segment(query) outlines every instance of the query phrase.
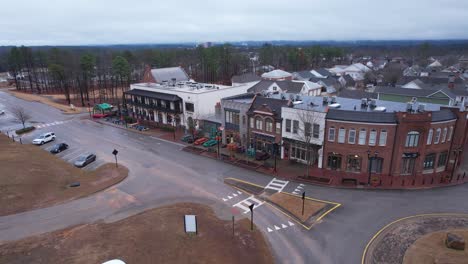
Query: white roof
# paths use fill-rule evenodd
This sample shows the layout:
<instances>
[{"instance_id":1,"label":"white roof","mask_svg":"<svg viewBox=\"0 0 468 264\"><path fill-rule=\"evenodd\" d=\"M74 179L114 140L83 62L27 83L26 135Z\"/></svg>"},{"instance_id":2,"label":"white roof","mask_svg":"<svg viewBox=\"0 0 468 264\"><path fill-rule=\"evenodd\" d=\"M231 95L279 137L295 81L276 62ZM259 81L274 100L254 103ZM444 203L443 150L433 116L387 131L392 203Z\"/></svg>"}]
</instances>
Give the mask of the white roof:
<instances>
[{"instance_id":1,"label":"white roof","mask_svg":"<svg viewBox=\"0 0 468 264\"><path fill-rule=\"evenodd\" d=\"M443 65L437 60L434 61L434 62L428 65L428 67L440 67Z\"/></svg>"},{"instance_id":2,"label":"white roof","mask_svg":"<svg viewBox=\"0 0 468 264\"><path fill-rule=\"evenodd\" d=\"M174 78L175 78L177 82L182 81L189 81L189 78L186 72L180 67L170 67L166 68L163 68L151 69L151 73L158 84L164 81L171 81L173 77Z\"/></svg>"},{"instance_id":3,"label":"white roof","mask_svg":"<svg viewBox=\"0 0 468 264\"><path fill-rule=\"evenodd\" d=\"M361 63L356 63L354 64L353 64L349 66L345 69L345 72L352 71L356 71L367 72L371 70L366 66Z\"/></svg>"},{"instance_id":4,"label":"white roof","mask_svg":"<svg viewBox=\"0 0 468 264\"><path fill-rule=\"evenodd\" d=\"M265 73L262 74L261 77L264 78L276 79L292 77L292 74L288 72L282 70L276 69L278 70L275 70Z\"/></svg>"}]
</instances>

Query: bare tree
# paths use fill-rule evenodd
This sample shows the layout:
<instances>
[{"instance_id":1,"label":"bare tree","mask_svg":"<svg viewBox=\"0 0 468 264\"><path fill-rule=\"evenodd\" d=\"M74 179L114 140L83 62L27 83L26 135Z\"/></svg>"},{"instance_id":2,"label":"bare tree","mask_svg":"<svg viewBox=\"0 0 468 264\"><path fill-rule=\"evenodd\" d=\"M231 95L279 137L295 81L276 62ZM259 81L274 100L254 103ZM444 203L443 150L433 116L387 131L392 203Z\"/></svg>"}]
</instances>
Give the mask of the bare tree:
<instances>
[{"instance_id":1,"label":"bare tree","mask_svg":"<svg viewBox=\"0 0 468 264\"><path fill-rule=\"evenodd\" d=\"M315 111L311 105L308 105L306 110L302 109L297 109L297 117L299 124L293 122L292 127L293 131L298 130L297 137L304 144L306 152L305 154L306 166L306 177L309 177L311 165L318 159L318 151L320 148L320 137L322 133L319 131L324 129L323 124L322 124L325 117L324 113L317 111Z\"/></svg>"},{"instance_id":2,"label":"bare tree","mask_svg":"<svg viewBox=\"0 0 468 264\"><path fill-rule=\"evenodd\" d=\"M25 109L19 106L17 106L12 108L12 111L11 111L16 121L22 123L23 127L24 128L25 128L25 124L29 119L30 121L31 117L29 113L25 111Z\"/></svg>"}]
</instances>

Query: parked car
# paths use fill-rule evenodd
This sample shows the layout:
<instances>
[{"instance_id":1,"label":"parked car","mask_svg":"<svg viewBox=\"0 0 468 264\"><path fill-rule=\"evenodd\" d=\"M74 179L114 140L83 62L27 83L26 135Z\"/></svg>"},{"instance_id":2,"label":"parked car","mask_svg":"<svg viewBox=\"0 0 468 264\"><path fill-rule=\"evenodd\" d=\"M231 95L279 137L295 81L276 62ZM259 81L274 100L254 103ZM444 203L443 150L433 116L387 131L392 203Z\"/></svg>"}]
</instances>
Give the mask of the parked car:
<instances>
[{"instance_id":1,"label":"parked car","mask_svg":"<svg viewBox=\"0 0 468 264\"><path fill-rule=\"evenodd\" d=\"M183 142L187 142L194 137L191 136L193 135L187 135L189 134L182 136L180 140Z\"/></svg>"},{"instance_id":2,"label":"parked car","mask_svg":"<svg viewBox=\"0 0 468 264\"><path fill-rule=\"evenodd\" d=\"M207 140L208 142L208 138L203 137L201 138L200 138L194 141L194 145L200 145L206 142Z\"/></svg>"},{"instance_id":3,"label":"parked car","mask_svg":"<svg viewBox=\"0 0 468 264\"><path fill-rule=\"evenodd\" d=\"M138 125L134 127L136 129L140 131L145 131L150 129L142 125Z\"/></svg>"},{"instance_id":4,"label":"parked car","mask_svg":"<svg viewBox=\"0 0 468 264\"><path fill-rule=\"evenodd\" d=\"M89 164L95 161L96 159L96 155L91 153L85 153L87 154L80 155L76 161L74 163L75 166L78 167L84 167Z\"/></svg>"},{"instance_id":5,"label":"parked car","mask_svg":"<svg viewBox=\"0 0 468 264\"><path fill-rule=\"evenodd\" d=\"M210 139L212 140L209 140L203 143L203 146L206 147L211 147L218 144L218 141L214 139Z\"/></svg>"},{"instance_id":6,"label":"parked car","mask_svg":"<svg viewBox=\"0 0 468 264\"><path fill-rule=\"evenodd\" d=\"M65 143L61 143L54 145L50 151L51 153L56 154L61 152L67 149L68 149L69 146Z\"/></svg>"},{"instance_id":7,"label":"parked car","mask_svg":"<svg viewBox=\"0 0 468 264\"><path fill-rule=\"evenodd\" d=\"M56 137L54 133L53 132L49 132L41 135L37 138L32 141L33 144L38 145L42 145L51 141L54 141Z\"/></svg>"},{"instance_id":8,"label":"parked car","mask_svg":"<svg viewBox=\"0 0 468 264\"><path fill-rule=\"evenodd\" d=\"M257 152L255 158L255 159L260 161L262 160L266 160L271 156L266 152Z\"/></svg>"}]
</instances>

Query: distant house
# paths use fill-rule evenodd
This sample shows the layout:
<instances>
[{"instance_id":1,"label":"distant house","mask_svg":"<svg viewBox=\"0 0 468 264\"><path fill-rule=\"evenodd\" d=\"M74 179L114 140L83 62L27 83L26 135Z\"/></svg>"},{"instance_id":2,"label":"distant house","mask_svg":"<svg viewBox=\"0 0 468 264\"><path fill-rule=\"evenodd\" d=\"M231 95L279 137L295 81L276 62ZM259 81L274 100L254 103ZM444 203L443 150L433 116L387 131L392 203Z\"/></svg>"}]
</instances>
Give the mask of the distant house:
<instances>
[{"instance_id":1,"label":"distant house","mask_svg":"<svg viewBox=\"0 0 468 264\"><path fill-rule=\"evenodd\" d=\"M261 93L265 94L286 93L290 93L308 95L316 96L320 95L322 87L321 85L308 81L294 81L286 80L280 81L262 80L247 90L250 93Z\"/></svg>"},{"instance_id":2,"label":"distant house","mask_svg":"<svg viewBox=\"0 0 468 264\"><path fill-rule=\"evenodd\" d=\"M322 86L323 87L322 91L322 95L332 95L336 94L339 89L344 86L338 81L338 79L334 77L322 78L321 78L314 77L309 79L309 81L316 83Z\"/></svg>"},{"instance_id":3,"label":"distant house","mask_svg":"<svg viewBox=\"0 0 468 264\"><path fill-rule=\"evenodd\" d=\"M295 80L302 80L300 81L308 80L315 76L310 72L312 71L301 71L297 72L292 73L294 81Z\"/></svg>"},{"instance_id":4,"label":"distant house","mask_svg":"<svg viewBox=\"0 0 468 264\"><path fill-rule=\"evenodd\" d=\"M326 78L333 75L331 72L324 68L319 68L321 69L312 70L311 73L314 77L319 78Z\"/></svg>"},{"instance_id":5,"label":"distant house","mask_svg":"<svg viewBox=\"0 0 468 264\"><path fill-rule=\"evenodd\" d=\"M446 105L455 105L456 96L452 92L452 91L445 87L441 87L434 89L426 89L404 88L381 86L375 87L375 92L378 96L378 99L381 100L399 102L410 102L416 100L421 103L428 103Z\"/></svg>"},{"instance_id":6,"label":"distant house","mask_svg":"<svg viewBox=\"0 0 468 264\"><path fill-rule=\"evenodd\" d=\"M246 74L236 75L231 78L231 81L233 86L237 85L246 84L251 84L253 85L261 80L261 77L253 73L244 73Z\"/></svg>"},{"instance_id":7,"label":"distant house","mask_svg":"<svg viewBox=\"0 0 468 264\"><path fill-rule=\"evenodd\" d=\"M355 89L356 87L356 83L354 79L349 75L343 75L345 76L341 76L338 80L341 84L343 88L344 87L348 89Z\"/></svg>"},{"instance_id":8,"label":"distant house","mask_svg":"<svg viewBox=\"0 0 468 264\"><path fill-rule=\"evenodd\" d=\"M420 76L422 69L419 65L414 65L410 67L409 67L404 70L403 71L403 76Z\"/></svg>"},{"instance_id":9,"label":"distant house","mask_svg":"<svg viewBox=\"0 0 468 264\"><path fill-rule=\"evenodd\" d=\"M156 83L163 84L161 83L181 82L185 82L190 80L190 78L183 68L181 67L158 68L152 69L148 67L145 71L143 78L143 83Z\"/></svg>"},{"instance_id":10,"label":"distant house","mask_svg":"<svg viewBox=\"0 0 468 264\"><path fill-rule=\"evenodd\" d=\"M277 69L269 72L263 73L261 76L263 80L281 81L284 80L292 80L292 74L288 72L281 70Z\"/></svg>"}]
</instances>

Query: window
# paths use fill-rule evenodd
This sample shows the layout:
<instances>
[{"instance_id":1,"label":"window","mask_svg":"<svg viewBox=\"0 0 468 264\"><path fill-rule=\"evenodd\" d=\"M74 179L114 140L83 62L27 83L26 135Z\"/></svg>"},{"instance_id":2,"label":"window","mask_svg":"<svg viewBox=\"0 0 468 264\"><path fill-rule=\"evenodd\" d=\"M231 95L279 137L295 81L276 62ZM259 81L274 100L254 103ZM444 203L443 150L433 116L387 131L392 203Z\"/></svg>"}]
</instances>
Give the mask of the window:
<instances>
[{"instance_id":1,"label":"window","mask_svg":"<svg viewBox=\"0 0 468 264\"><path fill-rule=\"evenodd\" d=\"M185 102L185 107L186 111L190 112L194 112L194 104L192 103Z\"/></svg>"},{"instance_id":2,"label":"window","mask_svg":"<svg viewBox=\"0 0 468 264\"><path fill-rule=\"evenodd\" d=\"M377 131L374 129L373 128L370 132L369 137L369 145L374 146L376 145L377 135Z\"/></svg>"},{"instance_id":3,"label":"window","mask_svg":"<svg viewBox=\"0 0 468 264\"><path fill-rule=\"evenodd\" d=\"M277 134L281 134L281 122L276 122L276 132Z\"/></svg>"},{"instance_id":4,"label":"window","mask_svg":"<svg viewBox=\"0 0 468 264\"><path fill-rule=\"evenodd\" d=\"M361 170L361 165L362 159L360 156L356 155L348 155L347 162L346 170L352 172L360 172Z\"/></svg>"},{"instance_id":5,"label":"window","mask_svg":"<svg viewBox=\"0 0 468 264\"><path fill-rule=\"evenodd\" d=\"M328 138L329 141L334 141L335 139L335 129L334 127L330 127L329 129Z\"/></svg>"},{"instance_id":6,"label":"window","mask_svg":"<svg viewBox=\"0 0 468 264\"><path fill-rule=\"evenodd\" d=\"M291 120L290 119L286 119L286 126L285 131L287 132L291 132Z\"/></svg>"},{"instance_id":7,"label":"window","mask_svg":"<svg viewBox=\"0 0 468 264\"><path fill-rule=\"evenodd\" d=\"M452 136L453 132L453 126L450 126L448 134L447 141L451 141Z\"/></svg>"},{"instance_id":8,"label":"window","mask_svg":"<svg viewBox=\"0 0 468 264\"><path fill-rule=\"evenodd\" d=\"M402 160L401 174L406 174L404 175L412 174L414 170L416 158L410 157L404 157Z\"/></svg>"},{"instance_id":9,"label":"window","mask_svg":"<svg viewBox=\"0 0 468 264\"><path fill-rule=\"evenodd\" d=\"M277 91L277 86L273 86L273 91Z\"/></svg>"},{"instance_id":10,"label":"window","mask_svg":"<svg viewBox=\"0 0 468 264\"><path fill-rule=\"evenodd\" d=\"M297 159L298 160L307 161L309 157L308 152L307 154L307 149L305 144L293 144L295 143L291 144L291 152L290 154L291 158Z\"/></svg>"},{"instance_id":11,"label":"window","mask_svg":"<svg viewBox=\"0 0 468 264\"><path fill-rule=\"evenodd\" d=\"M244 114L242 117L242 124L245 125L246 123L246 117Z\"/></svg>"},{"instance_id":12,"label":"window","mask_svg":"<svg viewBox=\"0 0 468 264\"><path fill-rule=\"evenodd\" d=\"M436 155L434 154L427 154L425 158L423 164L423 169L427 170L428 169L433 169L435 164L435 159Z\"/></svg>"},{"instance_id":13,"label":"window","mask_svg":"<svg viewBox=\"0 0 468 264\"><path fill-rule=\"evenodd\" d=\"M359 137L358 144L361 145L365 145L366 143L366 129L361 129L359 132Z\"/></svg>"},{"instance_id":14,"label":"window","mask_svg":"<svg viewBox=\"0 0 468 264\"><path fill-rule=\"evenodd\" d=\"M419 136L419 132L415 131L410 131L407 135L405 145L405 147L416 147L418 146Z\"/></svg>"},{"instance_id":15,"label":"window","mask_svg":"<svg viewBox=\"0 0 468 264\"><path fill-rule=\"evenodd\" d=\"M430 129L428 132L427 142L426 143L427 145L431 145L433 136L433 129Z\"/></svg>"},{"instance_id":16,"label":"window","mask_svg":"<svg viewBox=\"0 0 468 264\"><path fill-rule=\"evenodd\" d=\"M333 153L329 153L328 155L327 162L327 167L333 170L339 170L341 167L341 159L342 159L340 154Z\"/></svg>"},{"instance_id":17,"label":"window","mask_svg":"<svg viewBox=\"0 0 468 264\"><path fill-rule=\"evenodd\" d=\"M162 108L166 108L166 101L162 100L161 101L161 106Z\"/></svg>"},{"instance_id":18,"label":"window","mask_svg":"<svg viewBox=\"0 0 468 264\"><path fill-rule=\"evenodd\" d=\"M305 136L306 138L310 138L312 134L312 127L311 123L305 122L304 125L304 130Z\"/></svg>"},{"instance_id":19,"label":"window","mask_svg":"<svg viewBox=\"0 0 468 264\"><path fill-rule=\"evenodd\" d=\"M348 137L348 143L351 144L355 144L356 136L356 130L353 128L349 130Z\"/></svg>"},{"instance_id":20,"label":"window","mask_svg":"<svg viewBox=\"0 0 468 264\"><path fill-rule=\"evenodd\" d=\"M262 118L258 117L256 117L255 120L255 128L259 130L262 130L263 128L263 122Z\"/></svg>"},{"instance_id":21,"label":"window","mask_svg":"<svg viewBox=\"0 0 468 264\"><path fill-rule=\"evenodd\" d=\"M320 125L318 124L313 124L313 137L315 138L319 138L320 130Z\"/></svg>"},{"instance_id":22,"label":"window","mask_svg":"<svg viewBox=\"0 0 468 264\"><path fill-rule=\"evenodd\" d=\"M443 131L442 135L442 139L441 141L443 144L446 140L447 136L447 128L444 128Z\"/></svg>"},{"instance_id":23,"label":"window","mask_svg":"<svg viewBox=\"0 0 468 264\"><path fill-rule=\"evenodd\" d=\"M265 128L266 132L268 132L272 133L273 131L273 122L272 120L268 118L268 119L265 120Z\"/></svg>"},{"instance_id":24,"label":"window","mask_svg":"<svg viewBox=\"0 0 468 264\"><path fill-rule=\"evenodd\" d=\"M293 120L293 133L296 134L298 133L299 125L299 121L295 120Z\"/></svg>"},{"instance_id":25,"label":"window","mask_svg":"<svg viewBox=\"0 0 468 264\"><path fill-rule=\"evenodd\" d=\"M254 119L252 116L250 119L250 128L255 128L254 123Z\"/></svg>"},{"instance_id":26,"label":"window","mask_svg":"<svg viewBox=\"0 0 468 264\"><path fill-rule=\"evenodd\" d=\"M386 145L387 137L387 131L385 130L381 130L379 138L379 146L384 146Z\"/></svg>"},{"instance_id":27,"label":"window","mask_svg":"<svg viewBox=\"0 0 468 264\"><path fill-rule=\"evenodd\" d=\"M438 167L442 167L446 166L447 159L448 155L448 152L443 152L439 154L438 164L437 165Z\"/></svg>"},{"instance_id":28,"label":"window","mask_svg":"<svg viewBox=\"0 0 468 264\"><path fill-rule=\"evenodd\" d=\"M434 142L434 144L438 144L440 140L441 130L439 127L436 131Z\"/></svg>"},{"instance_id":29,"label":"window","mask_svg":"<svg viewBox=\"0 0 468 264\"><path fill-rule=\"evenodd\" d=\"M343 143L345 142L345 138L346 130L345 128L341 128L339 129L338 138L338 143Z\"/></svg>"},{"instance_id":30,"label":"window","mask_svg":"<svg viewBox=\"0 0 468 264\"><path fill-rule=\"evenodd\" d=\"M370 169L371 173L380 173L382 172L383 158L377 157L371 157L370 160Z\"/></svg>"}]
</instances>

